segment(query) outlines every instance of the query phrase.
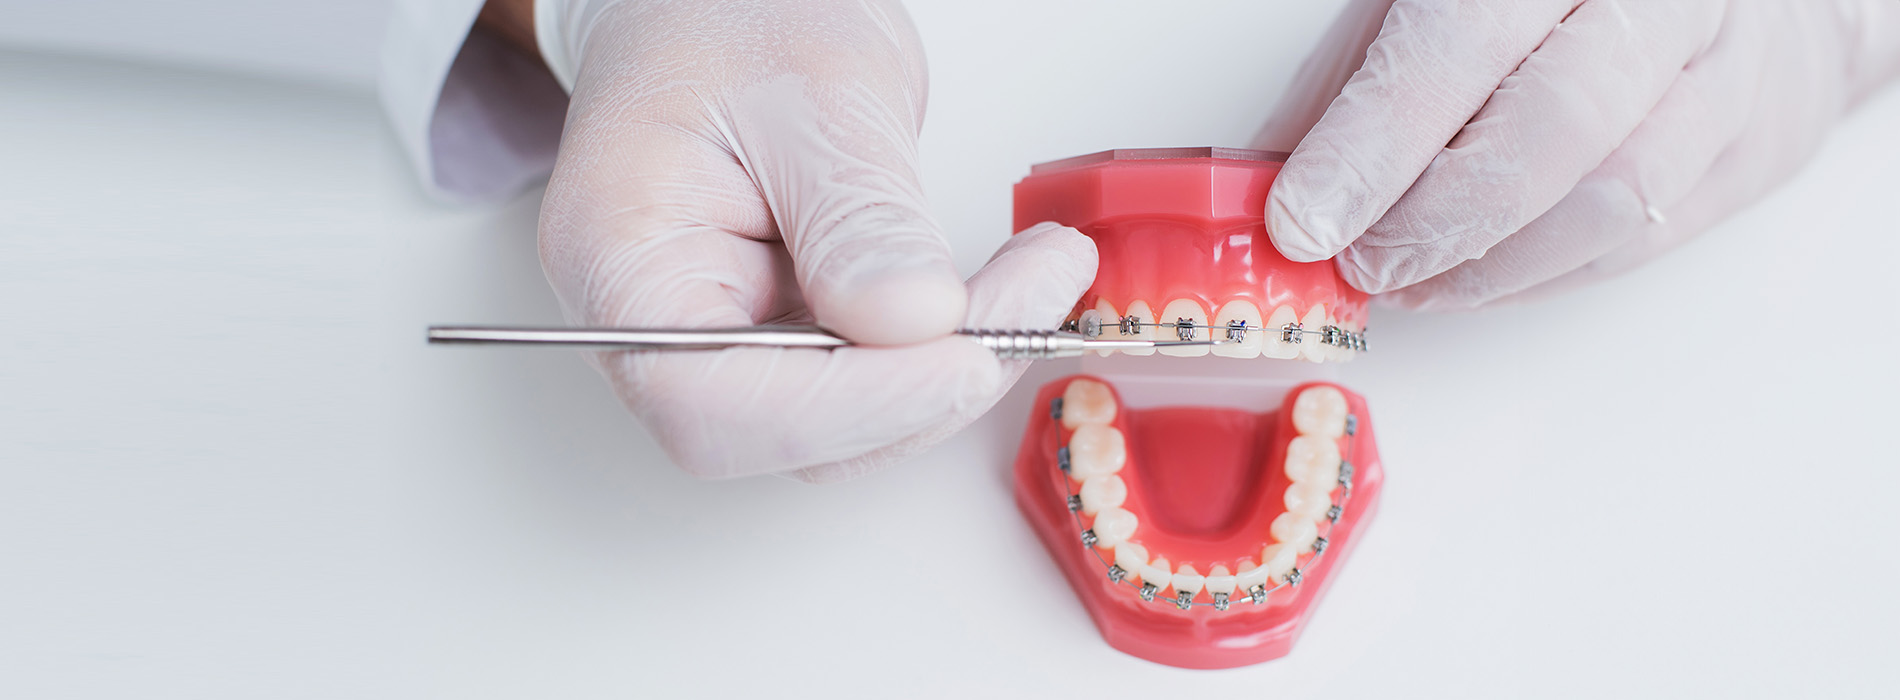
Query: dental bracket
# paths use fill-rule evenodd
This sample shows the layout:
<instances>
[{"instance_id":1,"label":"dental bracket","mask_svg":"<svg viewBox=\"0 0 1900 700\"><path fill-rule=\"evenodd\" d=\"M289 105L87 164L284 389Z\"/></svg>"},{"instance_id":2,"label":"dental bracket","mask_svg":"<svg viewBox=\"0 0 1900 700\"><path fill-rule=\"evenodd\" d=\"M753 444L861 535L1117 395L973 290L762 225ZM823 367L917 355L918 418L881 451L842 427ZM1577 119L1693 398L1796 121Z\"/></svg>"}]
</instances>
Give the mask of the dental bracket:
<instances>
[{"instance_id":1,"label":"dental bracket","mask_svg":"<svg viewBox=\"0 0 1900 700\"><path fill-rule=\"evenodd\" d=\"M1183 591L1178 591L1175 604L1179 610L1189 610L1193 605L1193 594Z\"/></svg>"},{"instance_id":2,"label":"dental bracket","mask_svg":"<svg viewBox=\"0 0 1900 700\"><path fill-rule=\"evenodd\" d=\"M1107 577L1113 583L1120 583L1125 580L1127 573L1124 569L1117 564L1111 564L1107 571Z\"/></svg>"},{"instance_id":3,"label":"dental bracket","mask_svg":"<svg viewBox=\"0 0 1900 700\"><path fill-rule=\"evenodd\" d=\"M1260 605L1266 602L1268 591L1264 584L1257 584L1248 589L1249 598L1254 605Z\"/></svg>"},{"instance_id":4,"label":"dental bracket","mask_svg":"<svg viewBox=\"0 0 1900 700\"><path fill-rule=\"evenodd\" d=\"M1328 539L1324 537L1317 537L1314 542L1314 551L1315 555L1319 554L1324 552L1328 543Z\"/></svg>"},{"instance_id":5,"label":"dental bracket","mask_svg":"<svg viewBox=\"0 0 1900 700\"><path fill-rule=\"evenodd\" d=\"M1150 602L1154 600L1155 595L1159 589L1153 584L1144 582L1141 586L1138 592L1139 597L1146 602Z\"/></svg>"},{"instance_id":6,"label":"dental bracket","mask_svg":"<svg viewBox=\"0 0 1900 700\"><path fill-rule=\"evenodd\" d=\"M1336 504L1329 507L1326 516L1329 522L1336 523L1343 512L1343 508Z\"/></svg>"},{"instance_id":7,"label":"dental bracket","mask_svg":"<svg viewBox=\"0 0 1900 700\"><path fill-rule=\"evenodd\" d=\"M1302 572L1297 566L1288 572L1286 576L1286 583L1290 586L1298 586L1304 576Z\"/></svg>"},{"instance_id":8,"label":"dental bracket","mask_svg":"<svg viewBox=\"0 0 1900 700\"><path fill-rule=\"evenodd\" d=\"M1057 464L1061 472L1066 475L1070 473L1071 469L1070 460L1070 452L1068 446L1059 447L1056 454L1057 460Z\"/></svg>"},{"instance_id":9,"label":"dental bracket","mask_svg":"<svg viewBox=\"0 0 1900 700\"><path fill-rule=\"evenodd\" d=\"M1223 611L1227 610L1229 606L1229 593L1212 593L1213 601L1213 606L1216 610Z\"/></svg>"},{"instance_id":10,"label":"dental bracket","mask_svg":"<svg viewBox=\"0 0 1900 700\"><path fill-rule=\"evenodd\" d=\"M1233 320L1228 323L1226 327L1227 328L1226 339L1233 342L1241 342L1245 340L1245 336L1247 329L1247 324L1245 320Z\"/></svg>"},{"instance_id":11,"label":"dental bracket","mask_svg":"<svg viewBox=\"0 0 1900 700\"><path fill-rule=\"evenodd\" d=\"M1353 478L1354 468L1350 462L1342 460L1339 471L1339 484L1350 489Z\"/></svg>"},{"instance_id":12,"label":"dental bracket","mask_svg":"<svg viewBox=\"0 0 1900 700\"><path fill-rule=\"evenodd\" d=\"M1357 424L1357 419L1355 414L1348 414L1346 418L1345 435L1352 436L1356 434Z\"/></svg>"},{"instance_id":13,"label":"dental bracket","mask_svg":"<svg viewBox=\"0 0 1900 700\"><path fill-rule=\"evenodd\" d=\"M1069 511L1073 513L1080 511L1082 507L1081 498L1079 495L1072 495L1067 498L1066 504Z\"/></svg>"},{"instance_id":14,"label":"dental bracket","mask_svg":"<svg viewBox=\"0 0 1900 700\"><path fill-rule=\"evenodd\" d=\"M1093 529L1089 529L1082 532L1080 538L1084 545L1092 547L1098 543L1099 539Z\"/></svg>"},{"instance_id":15,"label":"dental bracket","mask_svg":"<svg viewBox=\"0 0 1900 700\"><path fill-rule=\"evenodd\" d=\"M1052 399L1050 403L1050 416L1053 421L1061 421L1064 406L1063 397L1057 396ZM1350 434L1350 422L1349 424L1348 434Z\"/></svg>"},{"instance_id":16,"label":"dental bracket","mask_svg":"<svg viewBox=\"0 0 1900 700\"><path fill-rule=\"evenodd\" d=\"M1194 322L1190 319L1186 318L1179 318L1174 325L1176 332L1177 338L1182 341L1191 341L1195 339L1196 335Z\"/></svg>"},{"instance_id":17,"label":"dental bracket","mask_svg":"<svg viewBox=\"0 0 1900 700\"><path fill-rule=\"evenodd\" d=\"M1137 326L1144 325L1141 321L1140 318L1132 315L1123 316L1119 319L1118 328L1120 335L1125 336L1135 335L1137 332Z\"/></svg>"},{"instance_id":18,"label":"dental bracket","mask_svg":"<svg viewBox=\"0 0 1900 700\"><path fill-rule=\"evenodd\" d=\"M1304 332L1300 323L1289 323L1281 327L1282 342L1292 344L1299 344L1303 342Z\"/></svg>"}]
</instances>

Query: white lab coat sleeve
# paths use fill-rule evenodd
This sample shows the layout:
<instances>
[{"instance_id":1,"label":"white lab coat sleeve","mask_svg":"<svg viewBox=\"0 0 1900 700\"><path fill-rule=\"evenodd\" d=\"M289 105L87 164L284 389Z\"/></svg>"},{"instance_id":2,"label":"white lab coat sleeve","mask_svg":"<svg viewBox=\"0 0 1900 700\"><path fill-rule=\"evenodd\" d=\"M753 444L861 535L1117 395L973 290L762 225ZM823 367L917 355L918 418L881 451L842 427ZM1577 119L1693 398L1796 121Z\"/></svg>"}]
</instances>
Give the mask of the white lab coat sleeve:
<instances>
[{"instance_id":1,"label":"white lab coat sleeve","mask_svg":"<svg viewBox=\"0 0 1900 700\"><path fill-rule=\"evenodd\" d=\"M380 87L383 104L400 143L424 186L433 196L454 201L481 202L503 199L546 176L553 169L568 98L540 61L483 32L471 32L483 0L396 0L384 43Z\"/></svg>"}]
</instances>

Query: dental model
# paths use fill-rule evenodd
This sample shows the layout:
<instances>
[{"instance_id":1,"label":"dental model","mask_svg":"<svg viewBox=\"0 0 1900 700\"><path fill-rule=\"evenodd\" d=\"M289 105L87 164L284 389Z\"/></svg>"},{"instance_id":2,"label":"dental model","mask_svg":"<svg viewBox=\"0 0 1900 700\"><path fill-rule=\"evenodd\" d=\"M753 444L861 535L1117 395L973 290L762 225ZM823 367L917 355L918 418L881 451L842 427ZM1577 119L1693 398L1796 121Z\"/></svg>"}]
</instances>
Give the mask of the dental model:
<instances>
[{"instance_id":1,"label":"dental model","mask_svg":"<svg viewBox=\"0 0 1900 700\"><path fill-rule=\"evenodd\" d=\"M1183 383L1181 395L1147 408L1127 405L1108 376L1070 376L1043 387L1015 465L1018 503L1110 645L1136 656L1175 667L1223 668L1263 662L1287 654L1356 534L1370 519L1383 477L1363 399L1331 382L1301 382L1265 412L1200 405L1193 383ZM1295 264L1281 257L1268 241L1259 212L1284 155L1231 149L1150 149L1113 151L1037 166L1016 189L1018 230L1047 219L1072 226L1094 239L1101 254L1100 272L1073 312L1065 329L1103 339L1226 340L1210 349L1213 357L1137 361L1149 373L1168 363L1226 363L1237 374L1258 375L1260 358L1347 361L1365 350L1366 295L1342 283L1330 262ZM1160 348L1160 354L1187 357L1210 354L1209 346Z\"/></svg>"}]
</instances>

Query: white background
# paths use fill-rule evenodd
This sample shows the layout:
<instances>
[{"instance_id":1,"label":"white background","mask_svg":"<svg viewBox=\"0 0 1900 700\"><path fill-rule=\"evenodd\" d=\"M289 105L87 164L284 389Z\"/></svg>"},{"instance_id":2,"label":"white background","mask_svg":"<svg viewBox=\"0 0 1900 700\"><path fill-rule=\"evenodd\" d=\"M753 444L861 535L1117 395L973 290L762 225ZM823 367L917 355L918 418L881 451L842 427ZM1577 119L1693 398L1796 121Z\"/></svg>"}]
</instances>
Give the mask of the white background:
<instances>
[{"instance_id":1,"label":"white background","mask_svg":"<svg viewBox=\"0 0 1900 700\"><path fill-rule=\"evenodd\" d=\"M1344 370L1343 381L1370 398L1390 476L1382 510L1291 657L1222 673L1183 671L1136 660L1106 647L1012 504L1006 474L1035 386L1065 370L1043 366L979 425L917 461L853 483L818 488L770 478L704 484L677 472L572 353L426 348L420 334L428 322L558 322L532 246L537 192L488 211L431 206L409 179L366 84L376 26L326 43L285 81L17 52L0 55L0 697L160 698L865 696L1174 697L1861 696L1893 692L1900 537L1895 515L1896 349L1900 90L1890 89L1844 123L1791 184L1676 253L1614 282L1537 305L1459 316L1378 315L1374 353ZM935 2L914 7L933 61L926 184L968 270L1007 235L1010 185L1033 162L1112 147L1245 143L1336 5ZM236 63L245 49L192 44L167 60L270 72L268 61ZM372 0L337 4L349 17L375 17ZM202 17L181 13L177 35L196 37Z\"/></svg>"}]
</instances>

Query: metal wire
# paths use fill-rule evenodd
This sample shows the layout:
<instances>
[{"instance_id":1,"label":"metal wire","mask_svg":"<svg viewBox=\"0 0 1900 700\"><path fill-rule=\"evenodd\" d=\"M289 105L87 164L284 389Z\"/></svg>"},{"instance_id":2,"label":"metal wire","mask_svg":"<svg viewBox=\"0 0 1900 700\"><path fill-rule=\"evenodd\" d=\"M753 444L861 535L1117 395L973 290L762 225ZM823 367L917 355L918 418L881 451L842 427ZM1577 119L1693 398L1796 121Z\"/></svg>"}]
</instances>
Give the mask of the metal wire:
<instances>
[{"instance_id":1,"label":"metal wire","mask_svg":"<svg viewBox=\"0 0 1900 700\"><path fill-rule=\"evenodd\" d=\"M1102 319L1085 329L1079 318L1070 320L1063 324L1062 330L1080 333L1090 338L1104 337L1111 326L1124 336L1133 334L1128 329L1141 327L1174 329L1178 338L1185 341L1197 338L1199 330L1206 329L1212 337L1215 331L1225 331L1227 340L1234 342L1244 341L1246 332L1255 331L1279 335L1284 343L1299 344L1306 335L1317 336L1322 344L1363 352L1368 350L1365 330L1353 332L1341 326L1325 325L1313 330L1305 329L1301 323L1288 323L1276 328L1260 326L1196 323L1186 317L1173 322L1145 321L1133 316L1125 316L1114 320Z\"/></svg>"},{"instance_id":2,"label":"metal wire","mask_svg":"<svg viewBox=\"0 0 1900 700\"><path fill-rule=\"evenodd\" d=\"M1342 451L1339 482L1328 495L1339 515L1325 519L1324 528L1316 541L1324 541L1328 543L1305 555L1305 564L1296 563L1286 580L1265 589L1259 600L1254 602L1252 593L1237 588L1235 594L1230 594L1228 608L1236 608L1242 603L1251 602L1255 605L1264 605L1272 593L1283 588L1296 587L1303 576L1302 572L1317 566L1327 551L1333 548L1331 535L1337 528L1337 519L1344 516L1357 475L1351 461L1351 452L1357 440L1349 440L1346 449ZM1077 528L1077 542L1083 542L1081 533L1090 531L1083 524L1080 509L1068 507L1078 496L1066 471L1060 475L1066 491L1062 507L1070 511ZM1085 542L1083 546L1103 565L1105 574L1116 565L1105 557L1099 548ZM1137 594L1137 600L1183 609L1177 599L1158 596L1144 600ZM1350 438L1357 436L1357 416L1348 412L1346 436ZM1125 575L1118 581L1110 577L1111 582L1125 585L1139 592L1144 586L1129 580ZM1217 607L1216 602L1199 602L1200 593L1196 593L1195 599L1190 599L1189 607ZM1052 414L1059 420L1061 397L1056 397L1051 403Z\"/></svg>"}]
</instances>

